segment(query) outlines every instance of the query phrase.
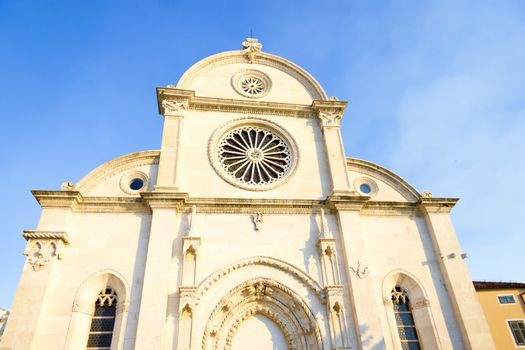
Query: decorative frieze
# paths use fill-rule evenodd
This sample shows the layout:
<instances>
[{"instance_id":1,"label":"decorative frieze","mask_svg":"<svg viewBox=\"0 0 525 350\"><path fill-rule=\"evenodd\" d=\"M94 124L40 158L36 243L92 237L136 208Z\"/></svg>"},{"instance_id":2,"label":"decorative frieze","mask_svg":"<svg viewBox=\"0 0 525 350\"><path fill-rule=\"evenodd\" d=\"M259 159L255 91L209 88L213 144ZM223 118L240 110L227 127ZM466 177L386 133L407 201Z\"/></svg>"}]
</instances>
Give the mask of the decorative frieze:
<instances>
[{"instance_id":1,"label":"decorative frieze","mask_svg":"<svg viewBox=\"0 0 525 350\"><path fill-rule=\"evenodd\" d=\"M25 250L24 251L24 255L28 257L27 261L32 267L33 271L39 271L44 269L55 257L58 259L63 259L63 246L69 244L69 239L67 233L63 231L47 231L27 230L23 232L23 236L28 242Z\"/></svg>"}]
</instances>

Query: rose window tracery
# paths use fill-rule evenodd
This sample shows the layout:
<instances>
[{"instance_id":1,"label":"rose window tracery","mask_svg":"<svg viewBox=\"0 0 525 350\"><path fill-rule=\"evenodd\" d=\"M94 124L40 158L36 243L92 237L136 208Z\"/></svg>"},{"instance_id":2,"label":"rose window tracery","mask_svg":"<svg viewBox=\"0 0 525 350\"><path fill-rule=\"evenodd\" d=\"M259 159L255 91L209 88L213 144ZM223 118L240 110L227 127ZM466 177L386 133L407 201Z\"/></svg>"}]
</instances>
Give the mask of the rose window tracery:
<instances>
[{"instance_id":1,"label":"rose window tracery","mask_svg":"<svg viewBox=\"0 0 525 350\"><path fill-rule=\"evenodd\" d=\"M241 89L246 93L250 95L255 96L261 93L265 90L265 86L264 82L256 77L250 76L243 78L240 84Z\"/></svg>"},{"instance_id":2,"label":"rose window tracery","mask_svg":"<svg viewBox=\"0 0 525 350\"><path fill-rule=\"evenodd\" d=\"M243 96L250 98L261 98L265 96L270 92L272 84L270 77L266 74L260 71L256 70L242 70L233 75L231 81L232 86L236 92Z\"/></svg>"},{"instance_id":3,"label":"rose window tracery","mask_svg":"<svg viewBox=\"0 0 525 350\"><path fill-rule=\"evenodd\" d=\"M284 139L275 133L267 129L256 126L244 126L233 130L226 134L219 143L218 152L218 159L220 164L224 171L237 181L244 184L257 186L270 184L280 179L287 174L290 169L291 161L291 155L290 148Z\"/></svg>"}]
</instances>

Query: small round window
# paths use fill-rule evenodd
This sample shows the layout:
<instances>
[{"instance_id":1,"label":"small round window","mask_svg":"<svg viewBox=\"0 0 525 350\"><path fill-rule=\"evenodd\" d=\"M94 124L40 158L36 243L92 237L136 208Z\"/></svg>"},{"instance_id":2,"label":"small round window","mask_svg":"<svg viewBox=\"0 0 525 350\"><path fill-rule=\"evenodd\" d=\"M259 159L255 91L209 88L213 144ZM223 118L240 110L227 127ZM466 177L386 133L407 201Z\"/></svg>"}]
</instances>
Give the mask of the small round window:
<instances>
[{"instance_id":1,"label":"small round window","mask_svg":"<svg viewBox=\"0 0 525 350\"><path fill-rule=\"evenodd\" d=\"M236 92L243 96L251 98L260 98L266 96L269 92L271 88L271 81L269 77L264 73L260 71L254 70L244 70L237 73L233 76L231 81L232 85Z\"/></svg>"},{"instance_id":2,"label":"small round window","mask_svg":"<svg viewBox=\"0 0 525 350\"><path fill-rule=\"evenodd\" d=\"M121 177L119 185L122 191L128 194L135 195L139 194L140 192L147 191L148 183L148 176L144 173L140 171L132 171L125 174Z\"/></svg>"},{"instance_id":3,"label":"small round window","mask_svg":"<svg viewBox=\"0 0 525 350\"><path fill-rule=\"evenodd\" d=\"M372 192L371 186L368 184L364 183L359 186L360 191L363 193L368 194Z\"/></svg>"},{"instance_id":4,"label":"small round window","mask_svg":"<svg viewBox=\"0 0 525 350\"><path fill-rule=\"evenodd\" d=\"M354 182L354 187L355 189L360 195L372 197L373 196L378 192L378 187L375 181L370 178L366 177L359 177L361 178L357 178Z\"/></svg>"},{"instance_id":5,"label":"small round window","mask_svg":"<svg viewBox=\"0 0 525 350\"><path fill-rule=\"evenodd\" d=\"M144 181L142 179L138 178L133 178L135 179L132 179L129 186L131 190L137 191L141 189L144 185Z\"/></svg>"}]
</instances>

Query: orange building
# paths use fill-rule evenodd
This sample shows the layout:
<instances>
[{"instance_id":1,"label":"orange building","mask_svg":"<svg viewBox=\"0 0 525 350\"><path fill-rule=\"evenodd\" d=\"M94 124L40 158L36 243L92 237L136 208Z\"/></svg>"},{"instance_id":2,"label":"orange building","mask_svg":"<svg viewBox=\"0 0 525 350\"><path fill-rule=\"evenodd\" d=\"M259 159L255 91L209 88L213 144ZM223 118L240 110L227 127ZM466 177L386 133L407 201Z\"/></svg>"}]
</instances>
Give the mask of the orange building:
<instances>
[{"instance_id":1,"label":"orange building","mask_svg":"<svg viewBox=\"0 0 525 350\"><path fill-rule=\"evenodd\" d=\"M488 324L497 349L525 349L525 283L501 282L473 281L474 285Z\"/></svg>"}]
</instances>

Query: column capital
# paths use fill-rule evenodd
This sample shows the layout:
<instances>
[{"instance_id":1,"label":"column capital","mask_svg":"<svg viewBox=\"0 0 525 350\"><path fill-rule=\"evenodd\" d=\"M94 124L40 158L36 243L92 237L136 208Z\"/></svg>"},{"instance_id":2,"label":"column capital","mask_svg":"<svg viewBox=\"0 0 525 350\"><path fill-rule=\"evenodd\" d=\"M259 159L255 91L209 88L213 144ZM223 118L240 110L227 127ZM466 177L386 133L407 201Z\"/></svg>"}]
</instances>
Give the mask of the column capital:
<instances>
[{"instance_id":1,"label":"column capital","mask_svg":"<svg viewBox=\"0 0 525 350\"><path fill-rule=\"evenodd\" d=\"M322 128L331 127L339 128L347 103L346 101L330 100L313 100L312 107L316 113L316 116L319 118Z\"/></svg>"},{"instance_id":2,"label":"column capital","mask_svg":"<svg viewBox=\"0 0 525 350\"><path fill-rule=\"evenodd\" d=\"M31 192L38 202L42 208L65 208L74 209L79 203L83 201L83 197L79 191L68 190L52 191L36 190L31 191Z\"/></svg>"},{"instance_id":3,"label":"column capital","mask_svg":"<svg viewBox=\"0 0 525 350\"><path fill-rule=\"evenodd\" d=\"M178 117L182 117L182 113L189 108L191 103L195 97L195 92L191 90L176 89L169 87L167 88L157 88L157 94L159 113L166 117L173 116Z\"/></svg>"},{"instance_id":4,"label":"column capital","mask_svg":"<svg viewBox=\"0 0 525 350\"><path fill-rule=\"evenodd\" d=\"M326 202L332 209L336 209L338 211L360 211L363 207L366 202L371 198L367 196L361 196L352 191L338 191L333 193L327 197Z\"/></svg>"},{"instance_id":5,"label":"column capital","mask_svg":"<svg viewBox=\"0 0 525 350\"><path fill-rule=\"evenodd\" d=\"M189 197L188 193L174 192L144 192L140 194L142 198L149 207L153 209L175 209L178 211L182 211L184 205L187 201Z\"/></svg>"},{"instance_id":6,"label":"column capital","mask_svg":"<svg viewBox=\"0 0 525 350\"><path fill-rule=\"evenodd\" d=\"M459 200L458 198L433 198L423 197L419 200L418 205L421 211L428 214L449 214L453 208Z\"/></svg>"}]
</instances>

